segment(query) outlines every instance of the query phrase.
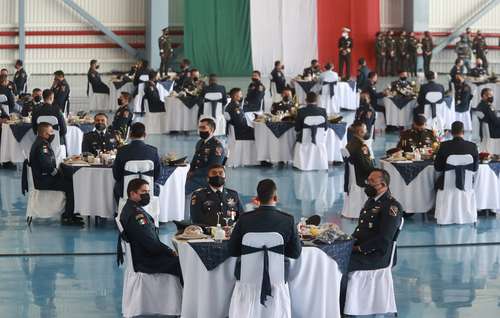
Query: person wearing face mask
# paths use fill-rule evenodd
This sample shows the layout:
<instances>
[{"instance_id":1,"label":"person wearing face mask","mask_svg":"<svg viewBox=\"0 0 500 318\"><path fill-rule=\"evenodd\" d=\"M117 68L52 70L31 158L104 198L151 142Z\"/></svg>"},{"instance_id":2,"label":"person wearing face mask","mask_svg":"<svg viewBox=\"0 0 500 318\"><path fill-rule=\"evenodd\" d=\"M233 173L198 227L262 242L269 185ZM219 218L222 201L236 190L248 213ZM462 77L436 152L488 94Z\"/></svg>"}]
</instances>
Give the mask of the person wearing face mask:
<instances>
[{"instance_id":1,"label":"person wearing face mask","mask_svg":"<svg viewBox=\"0 0 500 318\"><path fill-rule=\"evenodd\" d=\"M482 77L487 75L487 71L486 68L483 67L483 62L481 58L477 58L476 61L476 66L472 69L470 71L468 75L476 78Z\"/></svg>"},{"instance_id":2,"label":"person wearing face mask","mask_svg":"<svg viewBox=\"0 0 500 318\"><path fill-rule=\"evenodd\" d=\"M17 60L15 64L16 71L14 75L14 79L13 81L15 85L17 93L19 94L27 92L27 84L26 86L27 78L27 74L23 67L23 61L21 60Z\"/></svg>"},{"instance_id":3,"label":"person wearing face mask","mask_svg":"<svg viewBox=\"0 0 500 318\"><path fill-rule=\"evenodd\" d=\"M36 88L32 90L32 101L33 99L32 111L34 111L40 107L42 104L43 106L43 92L40 88Z\"/></svg>"},{"instance_id":4,"label":"person wearing face mask","mask_svg":"<svg viewBox=\"0 0 500 318\"><path fill-rule=\"evenodd\" d=\"M396 58L397 48L396 41L394 37L394 33L392 30L388 31L386 36L385 39L386 56L385 63L386 61L385 74L387 76L394 76L396 72Z\"/></svg>"},{"instance_id":5,"label":"person wearing face mask","mask_svg":"<svg viewBox=\"0 0 500 318\"><path fill-rule=\"evenodd\" d=\"M488 67L488 63L487 56L486 56L488 52L486 40L485 39L482 35L480 30L477 30L476 35L473 40L472 45L473 53L475 54L476 58L480 58L483 62L483 66L487 73Z\"/></svg>"},{"instance_id":6,"label":"person wearing face mask","mask_svg":"<svg viewBox=\"0 0 500 318\"><path fill-rule=\"evenodd\" d=\"M128 184L127 189L128 199L121 212L119 219L124 231L119 235L119 240L124 240L130 244L134 271L148 274L167 273L182 278L181 270L178 255L169 247L161 242L153 217L144 210L144 206L148 205L150 200L150 187L147 181L138 178L131 180ZM123 252L119 243L117 251L118 263L123 262Z\"/></svg>"},{"instance_id":7,"label":"person wearing face mask","mask_svg":"<svg viewBox=\"0 0 500 318\"><path fill-rule=\"evenodd\" d=\"M400 150L401 149L406 152L413 152L414 148L431 147L434 142L437 142L436 136L432 130L425 128L426 120L425 116L421 115L415 115L413 121L412 128L401 132L400 139L397 146Z\"/></svg>"},{"instance_id":8,"label":"person wearing face mask","mask_svg":"<svg viewBox=\"0 0 500 318\"><path fill-rule=\"evenodd\" d=\"M367 140L374 137L372 128L373 128L376 119L375 115L375 111L372 107L370 103L370 97L368 92L362 92L360 95L360 105L355 114L355 120L359 121L364 123L367 129L367 133L364 139Z\"/></svg>"},{"instance_id":9,"label":"person wearing face mask","mask_svg":"<svg viewBox=\"0 0 500 318\"><path fill-rule=\"evenodd\" d=\"M480 133L481 141L483 138L483 123L488 125L490 136L490 138L500 138L500 117L497 116L493 102L494 100L493 91L489 88L483 88L481 91L481 101L478 105L476 109L476 114L479 119L481 124Z\"/></svg>"},{"instance_id":10,"label":"person wearing face mask","mask_svg":"<svg viewBox=\"0 0 500 318\"><path fill-rule=\"evenodd\" d=\"M210 226L215 226L220 223L223 226L231 224L235 222L244 211L242 203L237 192L225 187L226 178L224 166L218 164L209 167L207 179L208 181L208 186L199 189L193 192L191 199L190 209L191 221L196 224L200 224ZM229 224L222 218L231 217Z\"/></svg>"},{"instance_id":11,"label":"person wearing face mask","mask_svg":"<svg viewBox=\"0 0 500 318\"><path fill-rule=\"evenodd\" d=\"M286 80L285 76L283 72L284 68L284 65L278 60L279 61L275 61L273 70L271 73L270 78L270 82L275 83L277 94L281 94L283 90L286 86Z\"/></svg>"},{"instance_id":12,"label":"person wearing face mask","mask_svg":"<svg viewBox=\"0 0 500 318\"><path fill-rule=\"evenodd\" d=\"M405 70L400 70L399 73L399 79L391 83L391 91L401 95L406 95L402 92L406 89L410 87L410 83L408 80L408 72Z\"/></svg>"},{"instance_id":13,"label":"person wearing face mask","mask_svg":"<svg viewBox=\"0 0 500 318\"><path fill-rule=\"evenodd\" d=\"M153 162L154 166L153 173L153 177L156 183L160 175L160 161L157 148L145 143L146 131L144 124L137 122L131 126L129 135L130 143L127 144L118 149L115 160L113 164L113 176L115 180L114 196L117 203L123 194L123 186L125 171L125 166L128 161L139 160L149 160ZM159 189L160 188L155 187L155 196Z\"/></svg>"},{"instance_id":14,"label":"person wearing face mask","mask_svg":"<svg viewBox=\"0 0 500 318\"><path fill-rule=\"evenodd\" d=\"M84 134L82 144L82 153L90 153L96 156L101 152L108 152L117 148L115 136L109 128L107 124L108 118L106 114L102 113L97 113L94 117L94 123L95 127L94 130Z\"/></svg>"},{"instance_id":15,"label":"person wearing face mask","mask_svg":"<svg viewBox=\"0 0 500 318\"><path fill-rule=\"evenodd\" d=\"M63 225L83 225L83 220L79 217L74 215L74 197L72 180L64 177L57 167L55 155L50 143L54 140L54 131L51 125L47 123L40 123L37 127L37 137L31 148L29 159L29 164L31 167L34 184L35 189L42 190L47 190L60 191L64 192L66 196L65 205L65 211L62 215L61 221Z\"/></svg>"},{"instance_id":16,"label":"person wearing face mask","mask_svg":"<svg viewBox=\"0 0 500 318\"><path fill-rule=\"evenodd\" d=\"M349 152L354 167L356 179L356 184L361 187L365 187L365 181L370 172L374 167L373 159L368 146L365 143L365 137L367 134L367 129L364 123L359 121L354 121L350 128L350 134L352 134L352 138L347 142L346 148Z\"/></svg>"},{"instance_id":17,"label":"person wearing face mask","mask_svg":"<svg viewBox=\"0 0 500 318\"><path fill-rule=\"evenodd\" d=\"M121 92L120 96L117 102L119 106L115 113L112 124L112 128L115 134L120 134L121 138L125 140L127 136L128 130L131 124L132 124L133 114L129 109L129 105L130 95L128 92Z\"/></svg>"},{"instance_id":18,"label":"person wearing face mask","mask_svg":"<svg viewBox=\"0 0 500 318\"><path fill-rule=\"evenodd\" d=\"M290 112L293 107L295 106L292 95L292 92L290 88L286 87L282 92L282 101L278 102L272 104L271 113L274 115L278 114L278 112L284 112L282 113Z\"/></svg>"},{"instance_id":19,"label":"person wearing face mask","mask_svg":"<svg viewBox=\"0 0 500 318\"><path fill-rule=\"evenodd\" d=\"M49 89L45 89L42 93L43 100L43 104L35 109L32 113L32 128L35 134L37 133L38 119L41 116L53 116L57 118L58 123L58 127L60 138L60 144L65 146L65 138L67 130L66 122L62 113L58 106L53 104L54 100L54 93Z\"/></svg>"},{"instance_id":20,"label":"person wearing face mask","mask_svg":"<svg viewBox=\"0 0 500 318\"><path fill-rule=\"evenodd\" d=\"M103 82L100 75L98 71L100 65L99 65L97 60L94 59L90 61L90 67L87 74L88 81L87 86L87 96L89 96L89 88L91 85L93 93L107 94L108 95L110 94L110 90L108 86Z\"/></svg>"},{"instance_id":21,"label":"person wearing face mask","mask_svg":"<svg viewBox=\"0 0 500 318\"><path fill-rule=\"evenodd\" d=\"M157 82L159 77L159 73L155 71L151 71L149 74L149 81L145 83L144 88L144 96L148 103L149 112L153 113L160 112L165 112L165 104L160 95L159 91L157 87Z\"/></svg>"},{"instance_id":22,"label":"person wearing face mask","mask_svg":"<svg viewBox=\"0 0 500 318\"><path fill-rule=\"evenodd\" d=\"M308 75L318 78L321 73L321 66L317 59L313 59L312 61L311 59L311 65L303 70L303 75L304 77Z\"/></svg>"},{"instance_id":23,"label":"person wearing face mask","mask_svg":"<svg viewBox=\"0 0 500 318\"><path fill-rule=\"evenodd\" d=\"M385 108L383 105L379 105L378 100L379 99L383 98L386 94L383 92L377 92L376 86L378 78L378 74L375 72L370 72L368 75L368 79L365 86L361 88L363 93L364 92L368 92L370 98L369 98L371 106L375 111L385 113Z\"/></svg>"},{"instance_id":24,"label":"person wearing face mask","mask_svg":"<svg viewBox=\"0 0 500 318\"><path fill-rule=\"evenodd\" d=\"M191 163L186 182L185 194L190 195L195 190L199 188L207 187L207 175L209 167L216 164L223 164L226 158L224 146L222 144L213 134L216 128L215 122L213 118L205 117L200 120L198 128L200 138L195 147L195 152Z\"/></svg>"},{"instance_id":25,"label":"person wearing face mask","mask_svg":"<svg viewBox=\"0 0 500 318\"><path fill-rule=\"evenodd\" d=\"M54 80L51 89L54 93L54 97L53 104L59 108L62 113L69 113L70 109L70 104L69 100L70 92L70 87L67 81L66 81L64 72L61 70L57 70L59 71L54 72Z\"/></svg>"},{"instance_id":26,"label":"person wearing face mask","mask_svg":"<svg viewBox=\"0 0 500 318\"><path fill-rule=\"evenodd\" d=\"M249 84L245 101L244 106L244 112L258 112L264 110L264 99L266 87L261 83L261 75L260 71L254 70L252 73L251 83Z\"/></svg>"},{"instance_id":27,"label":"person wearing face mask","mask_svg":"<svg viewBox=\"0 0 500 318\"><path fill-rule=\"evenodd\" d=\"M233 126L236 140L255 140L253 127L249 126L245 115L243 111L241 102L242 98L242 93L240 88L232 88L230 92L231 101L229 103L225 108L224 116L228 124Z\"/></svg>"},{"instance_id":28,"label":"person wearing face mask","mask_svg":"<svg viewBox=\"0 0 500 318\"><path fill-rule=\"evenodd\" d=\"M339 73L340 77L345 79L349 79L351 75L351 53L353 46L353 40L349 36L350 29L345 27L342 30L342 37L338 40L339 58ZM344 70L344 64L345 66L345 73Z\"/></svg>"}]
</instances>

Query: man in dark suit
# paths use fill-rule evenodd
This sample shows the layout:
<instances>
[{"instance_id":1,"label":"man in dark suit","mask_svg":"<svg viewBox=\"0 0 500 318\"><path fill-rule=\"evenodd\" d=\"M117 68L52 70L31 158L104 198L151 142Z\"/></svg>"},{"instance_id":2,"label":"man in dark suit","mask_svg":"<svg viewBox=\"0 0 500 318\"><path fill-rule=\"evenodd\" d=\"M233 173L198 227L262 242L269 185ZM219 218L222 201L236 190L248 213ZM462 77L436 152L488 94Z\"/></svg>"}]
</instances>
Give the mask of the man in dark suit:
<instances>
[{"instance_id":1,"label":"man in dark suit","mask_svg":"<svg viewBox=\"0 0 500 318\"><path fill-rule=\"evenodd\" d=\"M317 59L313 59L312 61L311 59L311 63L310 67L305 68L303 72L303 76L307 76L318 77L321 73L321 67Z\"/></svg>"},{"instance_id":2,"label":"man in dark suit","mask_svg":"<svg viewBox=\"0 0 500 318\"><path fill-rule=\"evenodd\" d=\"M295 130L297 133L297 142L302 142L302 135L303 129L308 128L308 127L304 122L305 118L309 116L319 116L324 117L324 124L321 124L319 127L326 130L327 118L326 110L323 108L317 106L317 97L316 93L312 92L308 92L306 96L306 101L307 105L304 107L299 109L296 117L295 126Z\"/></svg>"},{"instance_id":3,"label":"man in dark suit","mask_svg":"<svg viewBox=\"0 0 500 318\"><path fill-rule=\"evenodd\" d=\"M271 73L271 82L274 82L276 86L276 90L278 94L281 94L283 89L286 85L286 80L285 76L283 72L284 68L284 65L278 60L279 61L275 61L274 66L275 66L272 72Z\"/></svg>"},{"instance_id":4,"label":"man in dark suit","mask_svg":"<svg viewBox=\"0 0 500 318\"><path fill-rule=\"evenodd\" d=\"M89 94L89 86L91 86L94 93L98 93L110 95L110 90L108 86L103 82L100 75L98 71L99 67L98 61L94 59L90 61L90 67L88 71L87 78L88 78L87 91L87 97ZM97 105L100 106L105 106L103 105Z\"/></svg>"},{"instance_id":5,"label":"man in dark suit","mask_svg":"<svg viewBox=\"0 0 500 318\"><path fill-rule=\"evenodd\" d=\"M358 73L356 82L356 86L358 90L360 90L367 85L368 80L368 76L370 72L369 67L368 69L366 61L363 57L358 60Z\"/></svg>"},{"instance_id":6,"label":"man in dark suit","mask_svg":"<svg viewBox=\"0 0 500 318\"><path fill-rule=\"evenodd\" d=\"M417 102L418 106L415 110L415 114L424 114L425 104L429 104L426 99L426 94L430 92L437 92L441 93L442 97L444 97L445 90L443 85L435 82L436 78L436 73L432 71L428 71L425 76L428 82L422 85L417 98ZM432 116L435 117L434 110Z\"/></svg>"},{"instance_id":7,"label":"man in dark suit","mask_svg":"<svg viewBox=\"0 0 500 318\"><path fill-rule=\"evenodd\" d=\"M253 211L245 213L241 215L233 230L229 243L229 252L231 256L238 257L242 255L242 239L245 234L255 232L277 232L283 237L284 247L284 253L285 257L296 259L301 255L301 244L294 221L294 217L275 208L278 201L276 184L270 179L266 179L259 182L257 189L257 199L261 205Z\"/></svg>"},{"instance_id":8,"label":"man in dark suit","mask_svg":"<svg viewBox=\"0 0 500 318\"><path fill-rule=\"evenodd\" d=\"M204 98L207 93L220 93L222 96L220 101L222 105L223 110L227 103L227 95L225 86L221 85L218 84L218 79L216 74L210 74L209 77L208 81L208 85L204 87L200 95L202 99ZM204 112L204 108L205 106L203 102L202 105L199 110L199 115L201 116ZM214 109L212 114L211 114L215 119L215 109ZM204 102L211 102L208 100L204 100Z\"/></svg>"},{"instance_id":9,"label":"man in dark suit","mask_svg":"<svg viewBox=\"0 0 500 318\"><path fill-rule=\"evenodd\" d=\"M16 71L14 75L14 81L13 81L16 87L16 90L18 94L25 93L27 88L26 85L27 79L28 77L26 72L23 67L23 61L21 60L17 60L15 65Z\"/></svg>"},{"instance_id":10,"label":"man in dark suit","mask_svg":"<svg viewBox=\"0 0 500 318\"><path fill-rule=\"evenodd\" d=\"M498 117L494 109L493 103L494 101L493 91L489 88L483 88L481 91L481 101L478 105L476 109L476 114L479 119L481 124L485 122L488 126L491 139L492 138L500 138L500 117ZM480 126L480 136L482 141L483 135L483 130Z\"/></svg>"},{"instance_id":11,"label":"man in dark suit","mask_svg":"<svg viewBox=\"0 0 500 318\"><path fill-rule=\"evenodd\" d=\"M344 27L342 30L342 34L341 39L340 37L338 41L339 57L339 76L344 79L349 79L351 72L350 68L351 66L351 56L353 45L353 40L349 35L350 29ZM344 64L345 66L345 73L344 70Z\"/></svg>"},{"instance_id":12,"label":"man in dark suit","mask_svg":"<svg viewBox=\"0 0 500 318\"><path fill-rule=\"evenodd\" d=\"M456 121L452 124L451 131L453 139L442 143L441 144L434 161L434 166L437 171L443 173L438 179L435 186L439 189L443 189L444 182L444 172L446 169L446 162L447 158L451 155L463 155L470 154L473 158L474 162L474 166L473 171L477 171L479 162L479 157L477 145L475 143L464 140L464 127L463 123L459 121Z\"/></svg>"},{"instance_id":13,"label":"man in dark suit","mask_svg":"<svg viewBox=\"0 0 500 318\"><path fill-rule=\"evenodd\" d=\"M241 105L242 93L240 88L233 88L230 92L231 102L226 106L224 114L228 124L233 126L236 140L254 140L254 128L249 126Z\"/></svg>"},{"instance_id":14,"label":"man in dark suit","mask_svg":"<svg viewBox=\"0 0 500 318\"><path fill-rule=\"evenodd\" d=\"M244 111L246 112L255 111L259 111L263 110L264 105L265 87L261 81L261 75L260 71L254 70L252 73L252 80L248 87L247 94L245 100Z\"/></svg>"},{"instance_id":15,"label":"man in dark suit","mask_svg":"<svg viewBox=\"0 0 500 318\"><path fill-rule=\"evenodd\" d=\"M130 244L134 271L151 274L160 273L166 273L181 277L181 270L179 260L177 254L170 248L161 242L158 235L158 231L155 226L154 219L142 208L150 203L150 189L147 181L138 178L130 181L127 188L128 199L120 214L120 222L123 228L120 238L124 240ZM118 250L119 258L121 250L119 246Z\"/></svg>"},{"instance_id":16,"label":"man in dark suit","mask_svg":"<svg viewBox=\"0 0 500 318\"><path fill-rule=\"evenodd\" d=\"M349 151L350 157L353 163L355 171L357 185L361 187L365 187L365 182L368 176L374 167L373 160L370 153L368 146L364 143L364 139L367 133L367 130L365 124L359 121L356 121L351 125L352 137L346 145L346 149Z\"/></svg>"},{"instance_id":17,"label":"man in dark suit","mask_svg":"<svg viewBox=\"0 0 500 318\"><path fill-rule=\"evenodd\" d=\"M362 90L368 92L369 94L370 99L370 103L372 107L375 111L381 112L385 114L385 108L383 105L379 105L378 103L378 99L384 98L385 94L384 92L377 92L376 85L378 78L378 74L375 72L371 72L368 74L368 78L365 86L361 88Z\"/></svg>"},{"instance_id":18,"label":"man in dark suit","mask_svg":"<svg viewBox=\"0 0 500 318\"><path fill-rule=\"evenodd\" d=\"M14 96L18 96L18 94L15 83L7 79L7 85L6 85L11 91ZM8 79L9 74L8 70L4 68L0 70L0 75L5 75Z\"/></svg>"},{"instance_id":19,"label":"man in dark suit","mask_svg":"<svg viewBox=\"0 0 500 318\"><path fill-rule=\"evenodd\" d=\"M42 106L41 106L32 113L32 127L35 134L37 133L38 119L41 116L53 116L57 118L58 123L58 127L60 138L60 143L61 145L65 144L65 137L67 130L66 122L62 113L58 106L53 104L54 98L54 93L49 89L45 89L42 93L42 95L44 102Z\"/></svg>"},{"instance_id":20,"label":"man in dark suit","mask_svg":"<svg viewBox=\"0 0 500 318\"><path fill-rule=\"evenodd\" d=\"M355 120L360 121L364 123L367 129L367 135L365 136L365 140L372 138L375 132L371 129L374 127L376 117L375 111L372 107L370 103L370 97L368 92L362 92L360 95L360 105L355 114Z\"/></svg>"},{"instance_id":21,"label":"man in dark suit","mask_svg":"<svg viewBox=\"0 0 500 318\"><path fill-rule=\"evenodd\" d=\"M119 148L113 166L113 175L116 182L115 184L114 191L115 200L118 202L120 197L123 195L123 191L125 170L125 165L128 161L137 160L151 160L154 164L154 178L155 182L159 178L160 172L160 161L157 149L154 147L145 143L144 140L146 136L146 130L144 124L137 122L131 126L130 135L131 142L129 144Z\"/></svg>"},{"instance_id":22,"label":"man in dark suit","mask_svg":"<svg viewBox=\"0 0 500 318\"><path fill-rule=\"evenodd\" d=\"M54 80L51 89L54 93L54 105L58 107L62 113L69 113L69 105L70 87L68 83L65 79L65 73L61 70L57 70L59 71L54 72Z\"/></svg>"},{"instance_id":23,"label":"man in dark suit","mask_svg":"<svg viewBox=\"0 0 500 318\"><path fill-rule=\"evenodd\" d=\"M469 74L468 75L472 77L479 78L487 75L487 69L483 66L483 62L481 58L477 58L476 61L476 66L470 70Z\"/></svg>"},{"instance_id":24,"label":"man in dark suit","mask_svg":"<svg viewBox=\"0 0 500 318\"><path fill-rule=\"evenodd\" d=\"M109 128L107 124L108 118L106 114L102 113L97 113L94 117L94 121L95 129L85 134L84 134L82 142L82 153L91 153L95 156L97 156L99 152L108 152L112 150L116 149L117 145L114 133Z\"/></svg>"}]
</instances>

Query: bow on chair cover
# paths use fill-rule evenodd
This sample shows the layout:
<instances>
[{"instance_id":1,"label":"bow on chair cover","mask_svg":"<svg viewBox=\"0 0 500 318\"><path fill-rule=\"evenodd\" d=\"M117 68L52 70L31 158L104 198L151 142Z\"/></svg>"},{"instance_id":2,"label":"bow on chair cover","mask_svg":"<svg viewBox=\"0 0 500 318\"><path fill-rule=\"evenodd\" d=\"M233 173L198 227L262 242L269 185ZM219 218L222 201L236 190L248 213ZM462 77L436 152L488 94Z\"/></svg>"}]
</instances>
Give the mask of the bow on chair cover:
<instances>
[{"instance_id":1,"label":"bow on chair cover","mask_svg":"<svg viewBox=\"0 0 500 318\"><path fill-rule=\"evenodd\" d=\"M352 159L349 157L343 157L344 165L344 193L350 194L349 193L349 180L350 174L349 163L352 163Z\"/></svg>"},{"instance_id":2,"label":"bow on chair cover","mask_svg":"<svg viewBox=\"0 0 500 318\"><path fill-rule=\"evenodd\" d=\"M264 254L263 267L263 275L261 287L260 302L264 307L268 296L272 297L271 288L271 283L269 273L269 258L268 251L274 252L280 254L284 254L284 245L278 245L270 248L265 245L260 248L248 246L246 245L242 245L241 255L243 255L261 252L265 253Z\"/></svg>"},{"instance_id":3,"label":"bow on chair cover","mask_svg":"<svg viewBox=\"0 0 500 318\"><path fill-rule=\"evenodd\" d=\"M329 90L330 98L334 96L335 95L334 93L334 89L337 84L337 81L329 82L324 81L322 85L323 86L329 85L327 86L329 86Z\"/></svg>"},{"instance_id":4,"label":"bow on chair cover","mask_svg":"<svg viewBox=\"0 0 500 318\"><path fill-rule=\"evenodd\" d=\"M439 104L443 102L443 97L440 97L442 98L435 102L432 102L430 101L426 98L425 100L426 104L430 104L431 108L432 116L432 118L435 118L436 116L436 104Z\"/></svg>"},{"instance_id":5,"label":"bow on chair cover","mask_svg":"<svg viewBox=\"0 0 500 318\"><path fill-rule=\"evenodd\" d=\"M205 97L204 102L209 102L211 105L211 109L212 117L215 118L216 118L216 115L217 103L222 103L224 99L214 100L207 99Z\"/></svg>"},{"instance_id":6,"label":"bow on chair cover","mask_svg":"<svg viewBox=\"0 0 500 318\"><path fill-rule=\"evenodd\" d=\"M308 125L304 123L304 127L305 129L309 128L311 131L311 140L313 144L316 144L316 136L318 129L319 126L320 128L320 125Z\"/></svg>"},{"instance_id":7,"label":"bow on chair cover","mask_svg":"<svg viewBox=\"0 0 500 318\"><path fill-rule=\"evenodd\" d=\"M456 187L457 188L463 191L464 189L465 178L466 170L473 171L474 167L473 163L466 165L454 165L446 164L445 169L445 171L449 171L453 170L455 171L455 175Z\"/></svg>"},{"instance_id":8,"label":"bow on chair cover","mask_svg":"<svg viewBox=\"0 0 500 318\"><path fill-rule=\"evenodd\" d=\"M147 176L155 178L154 177L154 172L155 171L151 170L144 172L134 172L126 170L124 172L124 176L135 175L139 175L139 179L143 179L142 178L144 175Z\"/></svg>"},{"instance_id":9,"label":"bow on chair cover","mask_svg":"<svg viewBox=\"0 0 500 318\"><path fill-rule=\"evenodd\" d=\"M26 158L23 163L22 174L22 184L21 182L22 188L22 194L25 195L28 191L28 182L27 169L29 165L29 162Z\"/></svg>"}]
</instances>

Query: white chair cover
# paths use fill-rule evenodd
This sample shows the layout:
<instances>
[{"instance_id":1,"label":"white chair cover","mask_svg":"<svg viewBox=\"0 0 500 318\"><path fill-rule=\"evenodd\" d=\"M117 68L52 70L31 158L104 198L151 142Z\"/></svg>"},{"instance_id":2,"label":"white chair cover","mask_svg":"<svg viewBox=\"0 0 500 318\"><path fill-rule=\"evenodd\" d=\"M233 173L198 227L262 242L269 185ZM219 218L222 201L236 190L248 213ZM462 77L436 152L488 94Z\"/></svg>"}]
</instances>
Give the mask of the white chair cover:
<instances>
[{"instance_id":1,"label":"white chair cover","mask_svg":"<svg viewBox=\"0 0 500 318\"><path fill-rule=\"evenodd\" d=\"M88 104L89 102L88 110L91 111L109 111L109 95L104 93L94 93L93 90L92 86L89 82L88 86L89 86Z\"/></svg>"},{"instance_id":2,"label":"white chair cover","mask_svg":"<svg viewBox=\"0 0 500 318\"><path fill-rule=\"evenodd\" d=\"M435 129L439 131L442 131L451 129L451 125L455 120L455 112L454 103L453 101L451 109L447 106L445 100L440 103L436 103L436 116L434 119L432 116L432 109L430 104L426 104L424 107L424 115L427 119L427 126L432 129ZM435 103L443 98L442 92L428 92L425 97L428 102Z\"/></svg>"},{"instance_id":3,"label":"white chair cover","mask_svg":"<svg viewBox=\"0 0 500 318\"><path fill-rule=\"evenodd\" d=\"M320 98L320 106L326 109L327 114L329 115L336 114L340 113L340 107L337 102L336 95L330 97L330 89L328 84L323 84L322 86Z\"/></svg>"},{"instance_id":4,"label":"white chair cover","mask_svg":"<svg viewBox=\"0 0 500 318\"><path fill-rule=\"evenodd\" d=\"M374 126L375 128L375 132L380 132L385 131L386 127L386 121L385 116L383 112L376 112L376 117Z\"/></svg>"},{"instance_id":5,"label":"white chair cover","mask_svg":"<svg viewBox=\"0 0 500 318\"><path fill-rule=\"evenodd\" d=\"M391 255L391 261L387 267L380 269L373 270L355 271L348 274L348 283L346 295L346 300L344 310L344 314L356 316L395 313L397 312L392 274L392 266L396 249L396 237L394 240ZM403 217L398 231L401 231L404 223Z\"/></svg>"},{"instance_id":6,"label":"white chair cover","mask_svg":"<svg viewBox=\"0 0 500 318\"><path fill-rule=\"evenodd\" d=\"M473 181L475 171L465 169L465 178L463 186L464 190L458 189L456 185L456 174L454 170L448 170L444 172L444 185L443 190L438 190L436 200L435 216L438 224L460 224L475 223L477 219L476 197L475 196ZM446 164L451 167L473 165L473 159L471 155L450 155L447 159Z\"/></svg>"},{"instance_id":7,"label":"white chair cover","mask_svg":"<svg viewBox=\"0 0 500 318\"><path fill-rule=\"evenodd\" d=\"M166 126L167 119L166 118L167 115L166 112L155 112L151 113L149 109L149 104L147 100L148 99L144 99L144 109L145 111L143 119L143 123L147 128L149 134L160 134L167 133ZM159 83L158 85L162 86Z\"/></svg>"},{"instance_id":8,"label":"white chair cover","mask_svg":"<svg viewBox=\"0 0 500 318\"><path fill-rule=\"evenodd\" d=\"M281 95L277 92L277 88L275 82L271 81L270 84L271 99L272 103L277 103L281 101L282 99Z\"/></svg>"},{"instance_id":9,"label":"white chair cover","mask_svg":"<svg viewBox=\"0 0 500 318\"><path fill-rule=\"evenodd\" d=\"M151 274L135 272L132 259L130 244L122 240L122 248L124 252L124 274L122 304L122 313L124 317L133 317L141 315L162 315L177 316L181 314L182 294L182 288L179 278L173 275L164 273ZM123 233L123 228L118 217L114 218L120 233Z\"/></svg>"},{"instance_id":10,"label":"white chair cover","mask_svg":"<svg viewBox=\"0 0 500 318\"><path fill-rule=\"evenodd\" d=\"M215 111L215 115L216 129L214 133L215 137L216 136L226 135L226 120L224 116L224 105L222 105L222 102L217 102ZM222 93L218 92L211 92L205 94L204 98L209 101L205 102L204 103L203 113L200 119L204 117L212 117L213 119L212 104L210 101L218 101L223 98Z\"/></svg>"},{"instance_id":11,"label":"white chair cover","mask_svg":"<svg viewBox=\"0 0 500 318\"><path fill-rule=\"evenodd\" d=\"M301 170L307 171L314 170L328 170L328 157L326 143L326 129L322 127L317 127L315 139L315 145L312 141L312 128L304 128L302 132L302 142L297 142L295 146L294 153L293 166ZM325 124L325 118L321 116L308 116L304 118L304 124L310 126L317 126Z\"/></svg>"},{"instance_id":12,"label":"white chair cover","mask_svg":"<svg viewBox=\"0 0 500 318\"><path fill-rule=\"evenodd\" d=\"M144 99L145 92L144 91L145 84L144 83L140 83L138 86L138 89L137 94L133 100L134 110L135 113L141 113L142 111L142 107L143 99L145 104L148 101Z\"/></svg>"},{"instance_id":13,"label":"white chair cover","mask_svg":"<svg viewBox=\"0 0 500 318\"><path fill-rule=\"evenodd\" d=\"M66 200L65 193L61 191L43 190L39 190L35 189L31 167L27 166L28 193L26 215L27 218L31 218L35 217L42 218L59 218L65 209L65 202Z\"/></svg>"},{"instance_id":14,"label":"white chair cover","mask_svg":"<svg viewBox=\"0 0 500 318\"><path fill-rule=\"evenodd\" d=\"M236 140L235 137L234 128L230 123L228 126L228 158L225 166L232 167L247 166L258 165L257 156L257 152L255 142L255 140Z\"/></svg>"},{"instance_id":15,"label":"white chair cover","mask_svg":"<svg viewBox=\"0 0 500 318\"><path fill-rule=\"evenodd\" d=\"M285 281L284 262L284 255L270 251L268 252L269 260L269 275L271 286L272 297L268 297L264 307L260 302L261 287L263 276L264 251L241 255L241 271L240 280L237 281L232 295L229 313L229 318L267 318L271 317L276 318L291 318L291 309L290 296L288 285ZM242 244L250 247L259 248L266 246L270 248L283 245L283 238L279 233L271 232L269 233L248 233L243 236Z\"/></svg>"},{"instance_id":16,"label":"white chair cover","mask_svg":"<svg viewBox=\"0 0 500 318\"><path fill-rule=\"evenodd\" d=\"M74 126L68 126L67 128L66 141L66 146L67 154L68 156L79 155L81 154L82 145L84 133L78 127Z\"/></svg>"},{"instance_id":17,"label":"white chair cover","mask_svg":"<svg viewBox=\"0 0 500 318\"><path fill-rule=\"evenodd\" d=\"M1 104L3 105L0 105L4 111L7 115L11 115L10 114L9 106L5 104ZM3 103L7 101L8 99L6 95L2 94L1 96L0 94L0 103Z\"/></svg>"},{"instance_id":18,"label":"white chair cover","mask_svg":"<svg viewBox=\"0 0 500 318\"><path fill-rule=\"evenodd\" d=\"M65 157L66 159L66 148L65 146L60 144L60 140L59 129L54 127L59 125L57 118L54 116L41 116L37 118L37 124L44 123L48 123L52 125L54 129L55 132L54 139L51 144L51 146L54 152L54 154L56 158L57 166Z\"/></svg>"},{"instance_id":19,"label":"white chair cover","mask_svg":"<svg viewBox=\"0 0 500 318\"><path fill-rule=\"evenodd\" d=\"M363 188L358 186L356 182L356 176L354 166L349 160L350 154L346 148L342 149L342 153L345 162L348 166L349 171L348 188L348 192L344 192L344 202L341 215L347 218L359 218L359 214L365 203L368 198L365 193Z\"/></svg>"}]
</instances>

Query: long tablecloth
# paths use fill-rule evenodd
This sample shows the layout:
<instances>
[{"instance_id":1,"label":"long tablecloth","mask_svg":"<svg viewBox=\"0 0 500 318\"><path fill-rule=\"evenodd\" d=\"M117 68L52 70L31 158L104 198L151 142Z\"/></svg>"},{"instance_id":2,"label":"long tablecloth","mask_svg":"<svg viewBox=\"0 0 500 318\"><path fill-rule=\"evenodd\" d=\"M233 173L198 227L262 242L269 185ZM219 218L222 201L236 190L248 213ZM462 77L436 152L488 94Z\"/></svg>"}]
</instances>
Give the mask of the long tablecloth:
<instances>
[{"instance_id":1,"label":"long tablecloth","mask_svg":"<svg viewBox=\"0 0 500 318\"><path fill-rule=\"evenodd\" d=\"M166 111L165 118L165 122L163 123L162 132L167 133L173 131L194 131L198 129L198 113L199 109L198 105L195 105L191 108L185 105L179 98L175 97L165 97L165 107Z\"/></svg>"},{"instance_id":2,"label":"long tablecloth","mask_svg":"<svg viewBox=\"0 0 500 318\"><path fill-rule=\"evenodd\" d=\"M398 97L383 97L383 104L385 107L385 113L386 125L392 126L403 127L407 128L410 127L413 119L413 112L416 106L416 99L405 99Z\"/></svg>"}]
</instances>

